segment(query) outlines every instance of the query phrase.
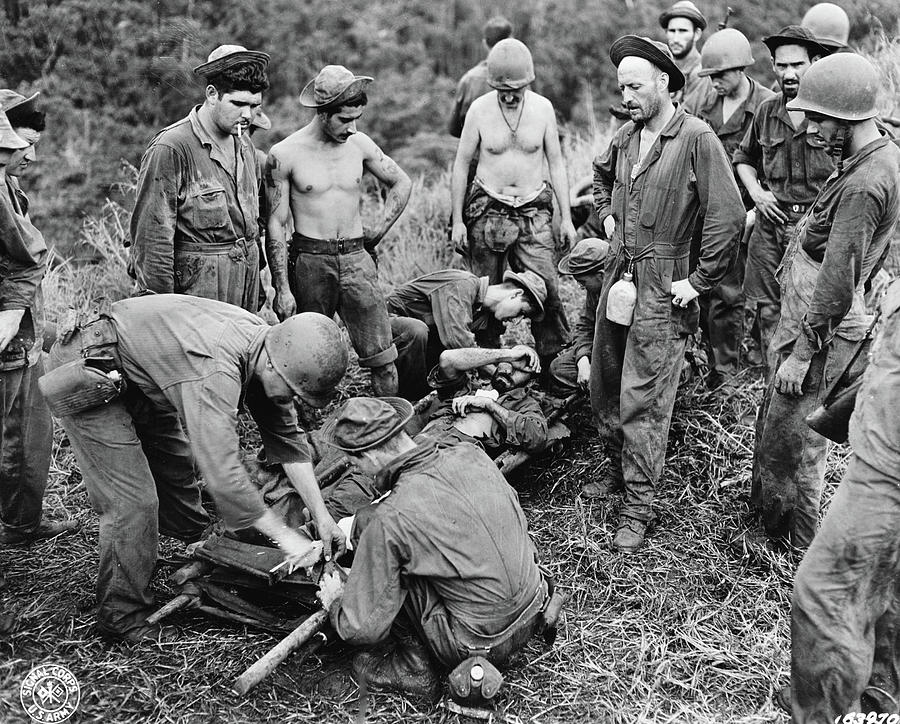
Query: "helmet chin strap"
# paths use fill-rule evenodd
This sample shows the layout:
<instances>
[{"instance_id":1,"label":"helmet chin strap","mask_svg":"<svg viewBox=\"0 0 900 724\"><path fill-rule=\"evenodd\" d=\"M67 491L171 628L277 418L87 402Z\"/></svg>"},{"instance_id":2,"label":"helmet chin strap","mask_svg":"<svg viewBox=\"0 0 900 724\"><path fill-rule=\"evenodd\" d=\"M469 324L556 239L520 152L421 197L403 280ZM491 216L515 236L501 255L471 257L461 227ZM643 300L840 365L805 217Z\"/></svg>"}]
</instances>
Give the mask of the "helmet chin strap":
<instances>
[{"instance_id":1,"label":"helmet chin strap","mask_svg":"<svg viewBox=\"0 0 900 724\"><path fill-rule=\"evenodd\" d=\"M850 126L846 121L839 124L829 140L832 149L831 154L835 159L837 166L837 171L839 175L843 173L843 164L845 156L848 151L852 136Z\"/></svg>"}]
</instances>

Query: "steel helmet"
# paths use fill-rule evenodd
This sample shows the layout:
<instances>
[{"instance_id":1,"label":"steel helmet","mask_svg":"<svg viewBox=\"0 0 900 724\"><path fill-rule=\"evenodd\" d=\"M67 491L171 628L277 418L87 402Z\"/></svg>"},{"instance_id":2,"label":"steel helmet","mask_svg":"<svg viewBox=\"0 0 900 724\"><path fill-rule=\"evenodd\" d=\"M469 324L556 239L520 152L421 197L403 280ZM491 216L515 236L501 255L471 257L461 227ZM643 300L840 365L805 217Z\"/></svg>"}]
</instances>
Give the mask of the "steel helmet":
<instances>
[{"instance_id":1,"label":"steel helmet","mask_svg":"<svg viewBox=\"0 0 900 724\"><path fill-rule=\"evenodd\" d=\"M820 42L834 51L847 46L849 39L850 22L847 14L839 5L825 2L812 6L806 13L801 21L801 25L811 30Z\"/></svg>"},{"instance_id":2,"label":"steel helmet","mask_svg":"<svg viewBox=\"0 0 900 724\"><path fill-rule=\"evenodd\" d=\"M701 54L701 69L697 75L702 76L707 76L727 70L738 68L744 68L754 63L750 43L746 36L737 29L726 28L711 35L704 45Z\"/></svg>"},{"instance_id":3,"label":"steel helmet","mask_svg":"<svg viewBox=\"0 0 900 724\"><path fill-rule=\"evenodd\" d=\"M506 38L496 43L490 51L487 58L488 80L489 85L495 89L510 89L514 90L522 88L534 81L535 77L533 62L530 51L525 44L515 38Z\"/></svg>"},{"instance_id":4,"label":"steel helmet","mask_svg":"<svg viewBox=\"0 0 900 724\"><path fill-rule=\"evenodd\" d=\"M868 60L855 53L841 53L820 59L813 63L802 77L797 97L786 104L788 109L817 113L836 119L852 122L862 121L878 116L877 100L880 84L878 71Z\"/></svg>"},{"instance_id":5,"label":"steel helmet","mask_svg":"<svg viewBox=\"0 0 900 724\"><path fill-rule=\"evenodd\" d=\"M348 362L348 352L340 331L334 321L323 315L312 312L304 312L291 317L267 330L264 340L264 347L275 370L296 395L313 406L321 407L327 404L336 386L345 373Z\"/></svg>"}]
</instances>

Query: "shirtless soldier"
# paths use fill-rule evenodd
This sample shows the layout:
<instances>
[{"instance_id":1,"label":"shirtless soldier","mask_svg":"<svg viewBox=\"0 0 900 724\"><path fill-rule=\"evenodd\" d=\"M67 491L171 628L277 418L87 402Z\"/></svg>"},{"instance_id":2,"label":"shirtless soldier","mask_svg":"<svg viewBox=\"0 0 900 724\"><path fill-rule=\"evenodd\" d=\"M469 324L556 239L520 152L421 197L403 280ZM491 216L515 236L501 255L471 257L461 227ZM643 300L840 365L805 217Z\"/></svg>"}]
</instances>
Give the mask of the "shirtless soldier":
<instances>
[{"instance_id":1,"label":"shirtless soldier","mask_svg":"<svg viewBox=\"0 0 900 724\"><path fill-rule=\"evenodd\" d=\"M554 109L550 101L526 88L535 78L531 55L527 47L517 39L500 40L491 50L487 60L490 84L495 90L475 99L467 113L452 173L452 242L455 248L466 256L470 272L480 276L487 275L491 284L500 283L506 264L515 272L531 270L544 279L547 289L544 321L531 324L538 354L547 365L567 341L568 325L558 293L558 276L554 257L555 247L551 230L552 196L555 192L561 217L560 234L568 249L576 234L570 216L568 184L559 143ZM477 155L477 173L467 192L466 181L470 162ZM494 328L481 343L496 347L500 328ZM552 186L543 179L543 162L546 157Z\"/></svg>"},{"instance_id":2,"label":"shirtless soldier","mask_svg":"<svg viewBox=\"0 0 900 724\"><path fill-rule=\"evenodd\" d=\"M337 311L346 326L361 366L370 368L373 392L378 397L397 393L396 351L383 295L377 284L377 271L371 254L405 208L411 189L410 179L366 134L356 132L356 123L367 105L366 88L373 78L355 75L343 66L328 65L301 91L300 104L317 110L311 122L271 148L267 162L265 180L270 211L266 248L275 293L274 310L282 321L297 311L314 311L330 317ZM379 228L364 230L359 212L363 172L368 171L389 187ZM292 218L294 233L288 251L285 228Z\"/></svg>"}]
</instances>

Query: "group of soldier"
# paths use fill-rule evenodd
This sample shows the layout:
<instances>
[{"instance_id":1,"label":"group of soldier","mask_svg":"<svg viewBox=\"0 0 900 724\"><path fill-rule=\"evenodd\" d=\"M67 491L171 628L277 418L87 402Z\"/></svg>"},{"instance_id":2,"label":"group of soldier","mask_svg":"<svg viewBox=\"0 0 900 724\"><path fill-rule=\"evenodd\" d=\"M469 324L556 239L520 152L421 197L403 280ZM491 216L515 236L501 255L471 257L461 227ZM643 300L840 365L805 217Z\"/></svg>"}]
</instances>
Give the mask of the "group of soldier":
<instances>
[{"instance_id":1,"label":"group of soldier","mask_svg":"<svg viewBox=\"0 0 900 724\"><path fill-rule=\"evenodd\" d=\"M310 122L262 154L249 135L271 124L260 110L270 56L235 45L221 45L194 72L204 81L204 101L152 139L142 159L130 235L135 297L71 314L58 322L46 374L42 369L43 315L39 294L48 254L15 177L30 161L44 123L36 98L0 91L0 158L8 192L0 195L3 252L0 282L0 331L3 444L0 510L5 544L24 544L74 530L74 523L42 520L41 503L49 465L52 411L65 429L99 520L98 629L107 638L137 642L165 635L148 623L159 534L199 541L211 527L196 472L229 531L254 529L276 542L290 563L309 553L300 524L321 540L326 560L354 551L348 580L335 573L322 577L319 596L345 641L382 647L356 656L353 668L371 684L434 697L438 671L478 653L501 665L542 626L554 583L541 571L519 502L492 461L503 447L536 453L548 444L547 409L586 389L610 459L580 493L588 499L623 493L613 547L631 554L643 545L665 459L669 426L689 341L700 328L709 352L709 386L726 391L747 381L740 352L749 334L758 346L767 389L757 417L751 496L769 538L807 552L797 573L792 616L792 684L779 697L798 722L828 721L853 709L896 711L900 685L891 641L897 624L894 588L900 556L892 531L900 458L897 394L900 287L892 286L883 305L881 331L851 426L852 460L820 531L816 532L828 444L804 422L837 380L854 381L866 369L875 321L863 296L884 262L900 209L900 151L877 116L878 72L847 46L849 23L840 7L819 3L802 21L763 38L778 81L775 93L746 74L754 61L750 41L737 29L723 28L698 45L708 22L692 1L680 0L659 17L667 42L627 34L610 47L626 121L594 162L592 219L576 232L553 105L535 91L532 55L501 17L485 25L486 60L462 77L449 127L460 141L452 171L449 241L465 268L433 271L382 294L377 277L378 247L411 197L412 181L358 126L373 78L328 64L301 90L299 104L315 111ZM296 409L325 406L348 368L348 352L333 315L339 315L374 395L346 400L319 431L302 432ZM256 461L242 460L236 426L241 408L254 418L264 447ZM572 336L559 293L561 273L584 287L585 302ZM360 211L366 171L385 187L380 219L366 228ZM320 491L315 465L336 454L355 464L337 484ZM528 317L535 345L501 346L503 324ZM261 320L267 265L278 325Z\"/></svg>"}]
</instances>

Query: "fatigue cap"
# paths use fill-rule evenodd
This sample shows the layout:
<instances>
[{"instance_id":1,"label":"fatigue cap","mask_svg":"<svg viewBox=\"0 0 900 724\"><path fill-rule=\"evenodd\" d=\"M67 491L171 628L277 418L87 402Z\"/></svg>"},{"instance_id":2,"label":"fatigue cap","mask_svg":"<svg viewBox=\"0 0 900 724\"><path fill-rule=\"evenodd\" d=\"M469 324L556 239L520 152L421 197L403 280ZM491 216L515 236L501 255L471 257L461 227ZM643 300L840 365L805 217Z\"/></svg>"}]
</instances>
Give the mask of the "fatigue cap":
<instances>
[{"instance_id":1,"label":"fatigue cap","mask_svg":"<svg viewBox=\"0 0 900 724\"><path fill-rule=\"evenodd\" d=\"M541 320L544 314L544 305L547 295L546 285L543 279L534 272L529 270L518 273L508 269L504 273L503 278L503 282L513 284L522 288L531 299L532 303L535 308L531 318L535 320Z\"/></svg>"},{"instance_id":2,"label":"fatigue cap","mask_svg":"<svg viewBox=\"0 0 900 724\"><path fill-rule=\"evenodd\" d=\"M219 46L210 53L206 62L195 67L193 71L196 75L203 77L209 77L239 65L246 64L257 64L265 68L269 65L270 57L267 53L256 51L251 51L240 45L226 44Z\"/></svg>"},{"instance_id":3,"label":"fatigue cap","mask_svg":"<svg viewBox=\"0 0 900 724\"><path fill-rule=\"evenodd\" d=\"M625 57L633 56L645 59L664 72L668 73L669 79L668 88L670 92L676 91L682 88L685 82L685 77L675 63L671 52L665 44L646 37L627 35L619 38L614 42L609 51L609 55L613 63L617 68Z\"/></svg>"},{"instance_id":4,"label":"fatigue cap","mask_svg":"<svg viewBox=\"0 0 900 724\"><path fill-rule=\"evenodd\" d=\"M351 98L359 92L364 90L374 79L368 76L357 76L342 65L326 65L314 79L308 82L301 92L300 97L301 105L311 108L318 108L334 105L345 99Z\"/></svg>"},{"instance_id":5,"label":"fatigue cap","mask_svg":"<svg viewBox=\"0 0 900 724\"><path fill-rule=\"evenodd\" d=\"M413 405L405 399L394 397L354 397L346 401L338 411L336 423L330 441L333 446L347 453L358 453L379 446L402 431L405 425L413 415Z\"/></svg>"},{"instance_id":6,"label":"fatigue cap","mask_svg":"<svg viewBox=\"0 0 900 724\"><path fill-rule=\"evenodd\" d=\"M561 274L570 275L579 275L594 272L602 268L609 251L609 241L597 238L585 238L578 242L569 254L564 257L558 264L558 270Z\"/></svg>"},{"instance_id":7,"label":"fatigue cap","mask_svg":"<svg viewBox=\"0 0 900 724\"><path fill-rule=\"evenodd\" d=\"M666 29L670 20L676 17L683 17L692 21L696 27L705 30L707 26L707 20L694 3L689 0L681 0L673 5L659 16L659 23L662 28Z\"/></svg>"},{"instance_id":8,"label":"fatigue cap","mask_svg":"<svg viewBox=\"0 0 900 724\"><path fill-rule=\"evenodd\" d=\"M773 57L777 48L784 45L798 45L807 48L811 56L816 55L828 55L831 51L820 43L811 30L800 25L790 25L783 28L774 34L763 38L762 42L766 45Z\"/></svg>"}]
</instances>

